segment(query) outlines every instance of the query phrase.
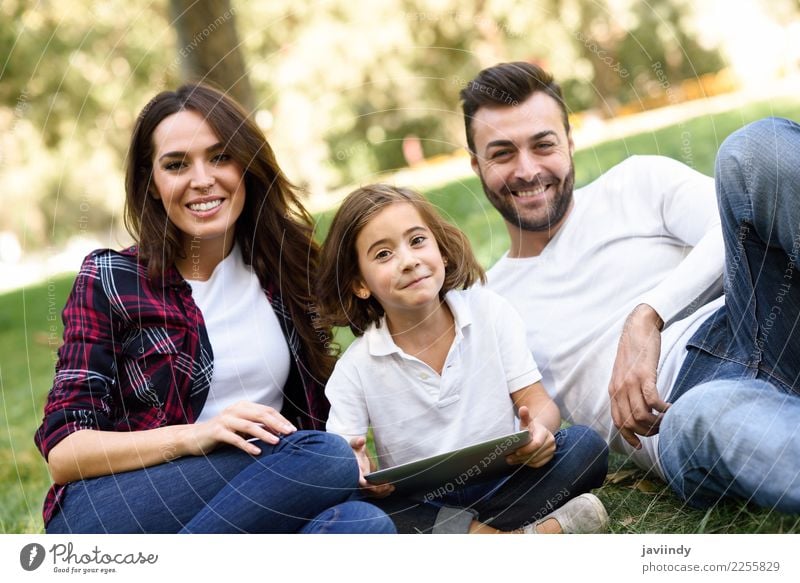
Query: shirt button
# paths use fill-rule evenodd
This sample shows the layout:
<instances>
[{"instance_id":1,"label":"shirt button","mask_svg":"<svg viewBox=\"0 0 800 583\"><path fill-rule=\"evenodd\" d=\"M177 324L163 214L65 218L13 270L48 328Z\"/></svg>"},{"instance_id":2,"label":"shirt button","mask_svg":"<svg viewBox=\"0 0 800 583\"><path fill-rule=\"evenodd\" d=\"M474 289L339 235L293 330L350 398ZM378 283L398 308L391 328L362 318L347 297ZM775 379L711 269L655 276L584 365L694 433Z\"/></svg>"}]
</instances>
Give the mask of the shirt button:
<instances>
[{"instance_id":1,"label":"shirt button","mask_svg":"<svg viewBox=\"0 0 800 583\"><path fill-rule=\"evenodd\" d=\"M422 380L426 380L430 377L429 376L427 373L423 373L419 375L419 378Z\"/></svg>"}]
</instances>

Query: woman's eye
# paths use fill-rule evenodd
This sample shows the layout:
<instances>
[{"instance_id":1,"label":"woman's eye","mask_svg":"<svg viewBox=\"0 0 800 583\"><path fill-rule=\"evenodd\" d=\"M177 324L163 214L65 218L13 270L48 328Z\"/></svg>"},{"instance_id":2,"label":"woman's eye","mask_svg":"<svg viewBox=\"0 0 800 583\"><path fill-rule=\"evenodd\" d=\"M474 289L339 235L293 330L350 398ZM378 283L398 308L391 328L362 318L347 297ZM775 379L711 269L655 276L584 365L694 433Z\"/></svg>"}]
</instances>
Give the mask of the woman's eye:
<instances>
[{"instance_id":1,"label":"woman's eye","mask_svg":"<svg viewBox=\"0 0 800 583\"><path fill-rule=\"evenodd\" d=\"M168 162L162 167L167 171L175 171L180 170L184 165L184 161L174 161Z\"/></svg>"},{"instance_id":2,"label":"woman's eye","mask_svg":"<svg viewBox=\"0 0 800 583\"><path fill-rule=\"evenodd\" d=\"M216 164L221 164L230 161L231 157L227 154L225 153L221 153L216 155L212 158L212 162Z\"/></svg>"},{"instance_id":3,"label":"woman's eye","mask_svg":"<svg viewBox=\"0 0 800 583\"><path fill-rule=\"evenodd\" d=\"M410 242L412 246L417 246L425 242L426 239L427 238L421 235L417 235L412 238Z\"/></svg>"},{"instance_id":4,"label":"woman's eye","mask_svg":"<svg viewBox=\"0 0 800 583\"><path fill-rule=\"evenodd\" d=\"M379 260L383 260L388 258L391 254L390 251L386 250L382 250L375 254L375 259Z\"/></svg>"}]
</instances>

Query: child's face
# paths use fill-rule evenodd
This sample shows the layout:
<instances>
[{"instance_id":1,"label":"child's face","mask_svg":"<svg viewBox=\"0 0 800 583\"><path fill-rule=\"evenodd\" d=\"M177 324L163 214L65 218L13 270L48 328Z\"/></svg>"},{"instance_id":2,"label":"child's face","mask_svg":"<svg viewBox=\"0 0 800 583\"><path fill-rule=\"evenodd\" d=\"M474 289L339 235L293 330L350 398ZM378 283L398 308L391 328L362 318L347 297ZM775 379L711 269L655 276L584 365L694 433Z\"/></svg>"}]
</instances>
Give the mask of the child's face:
<instances>
[{"instance_id":1,"label":"child's face","mask_svg":"<svg viewBox=\"0 0 800 583\"><path fill-rule=\"evenodd\" d=\"M353 286L354 293L363 299L372 294L381 305L390 321L394 315L417 313L425 314L439 306L439 294L445 278L445 263L435 238L415 207L409 203L392 203L376 214L364 227L356 238L356 249L361 277Z\"/></svg>"}]
</instances>

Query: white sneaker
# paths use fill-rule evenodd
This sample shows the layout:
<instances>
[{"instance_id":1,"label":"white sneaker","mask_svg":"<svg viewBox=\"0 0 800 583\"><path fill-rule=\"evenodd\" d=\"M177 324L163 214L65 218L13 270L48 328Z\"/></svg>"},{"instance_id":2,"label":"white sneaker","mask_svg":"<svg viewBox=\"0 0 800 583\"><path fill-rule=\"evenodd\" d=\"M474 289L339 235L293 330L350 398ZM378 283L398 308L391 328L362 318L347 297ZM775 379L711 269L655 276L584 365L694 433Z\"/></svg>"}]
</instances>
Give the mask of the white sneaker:
<instances>
[{"instance_id":1,"label":"white sneaker","mask_svg":"<svg viewBox=\"0 0 800 583\"><path fill-rule=\"evenodd\" d=\"M569 501L559 508L531 525L524 528L524 534L536 534L536 526L551 518L558 522L564 534L583 534L607 532L609 524L608 515L601 501L593 494L585 493Z\"/></svg>"}]
</instances>

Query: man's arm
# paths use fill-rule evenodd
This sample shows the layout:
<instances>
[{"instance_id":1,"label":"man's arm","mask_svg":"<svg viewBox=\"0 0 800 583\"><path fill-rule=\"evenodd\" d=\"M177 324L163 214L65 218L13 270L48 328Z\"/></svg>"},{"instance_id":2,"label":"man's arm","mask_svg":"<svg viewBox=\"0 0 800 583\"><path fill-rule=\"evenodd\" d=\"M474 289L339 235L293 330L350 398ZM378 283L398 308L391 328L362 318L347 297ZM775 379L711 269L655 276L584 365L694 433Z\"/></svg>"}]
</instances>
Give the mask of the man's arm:
<instances>
[{"instance_id":1,"label":"man's arm","mask_svg":"<svg viewBox=\"0 0 800 583\"><path fill-rule=\"evenodd\" d=\"M651 306L640 304L631 313L626 320L619 343L609 388L612 418L624 439L634 447L640 447L640 441L636 434L643 435L652 435L658 432L661 416L670 405L660 398L656 383L656 373L660 354L661 332L663 321Z\"/></svg>"},{"instance_id":2,"label":"man's arm","mask_svg":"<svg viewBox=\"0 0 800 583\"><path fill-rule=\"evenodd\" d=\"M682 262L676 267L656 286L641 298L641 302L652 307L667 326L673 321L686 317L713 298L722 295L722 276L724 268L724 247L713 179L671 159L647 156L643 157L651 169L647 174L649 182L640 186L644 192L652 192L654 211L660 213L665 235L691 249Z\"/></svg>"},{"instance_id":3,"label":"man's arm","mask_svg":"<svg viewBox=\"0 0 800 583\"><path fill-rule=\"evenodd\" d=\"M658 285L645 295L626 320L620 340L609 386L612 416L623 437L634 447L640 447L637 435L651 435L657 433L661 415L669 406L658 394L656 373L661 350L661 330L673 321L687 316L722 292L721 282L724 263L724 250L713 180L678 162L660 157L642 157L638 162L648 166L646 183L631 187L653 195L654 212L660 212L666 236L671 236L692 249L680 264L667 275Z\"/></svg>"}]
</instances>

